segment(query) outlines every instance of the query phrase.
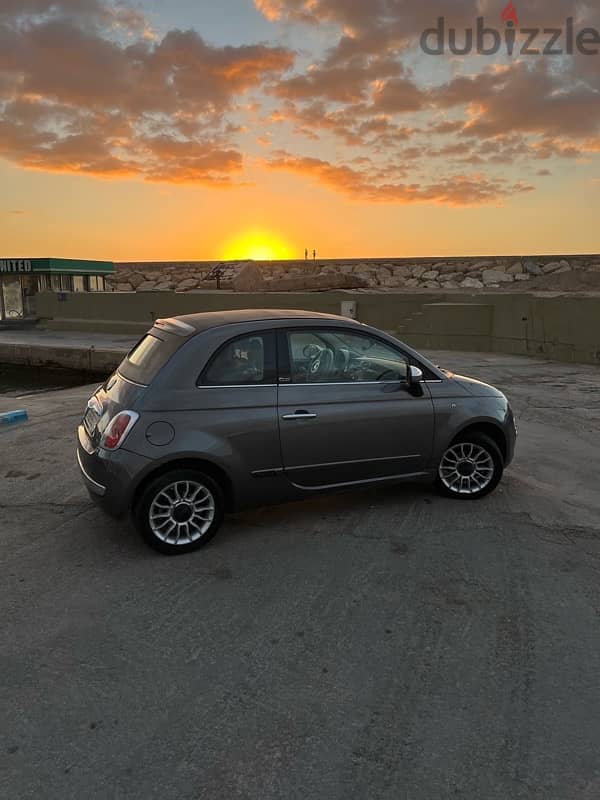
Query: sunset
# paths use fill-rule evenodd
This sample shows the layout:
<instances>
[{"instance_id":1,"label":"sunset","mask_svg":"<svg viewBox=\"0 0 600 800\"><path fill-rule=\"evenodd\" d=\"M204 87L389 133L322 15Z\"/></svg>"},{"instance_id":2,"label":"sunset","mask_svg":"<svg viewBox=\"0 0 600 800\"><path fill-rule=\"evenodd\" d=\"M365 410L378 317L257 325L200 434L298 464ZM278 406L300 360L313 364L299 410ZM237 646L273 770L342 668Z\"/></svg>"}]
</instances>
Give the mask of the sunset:
<instances>
[{"instance_id":1,"label":"sunset","mask_svg":"<svg viewBox=\"0 0 600 800\"><path fill-rule=\"evenodd\" d=\"M598 4L559 0L543 3L527 0L509 6L494 1L349 3L336 0L231 0L218 4L186 0L129 2L104 0L3 0L0 9L0 236L7 255L83 257L123 260L303 257L306 248L326 258L588 252L597 250L597 211L600 199L600 73L589 26L600 27ZM546 55L548 35L536 39L537 55L529 55L524 33L508 56L505 41L516 19L523 28L556 29L562 55ZM477 32L485 23L482 54L475 52Z\"/></svg>"},{"instance_id":2,"label":"sunset","mask_svg":"<svg viewBox=\"0 0 600 800\"><path fill-rule=\"evenodd\" d=\"M243 233L225 246L219 257L225 260L249 260L265 261L277 259L281 260L292 258L295 254L291 247L267 231L253 230Z\"/></svg>"}]
</instances>

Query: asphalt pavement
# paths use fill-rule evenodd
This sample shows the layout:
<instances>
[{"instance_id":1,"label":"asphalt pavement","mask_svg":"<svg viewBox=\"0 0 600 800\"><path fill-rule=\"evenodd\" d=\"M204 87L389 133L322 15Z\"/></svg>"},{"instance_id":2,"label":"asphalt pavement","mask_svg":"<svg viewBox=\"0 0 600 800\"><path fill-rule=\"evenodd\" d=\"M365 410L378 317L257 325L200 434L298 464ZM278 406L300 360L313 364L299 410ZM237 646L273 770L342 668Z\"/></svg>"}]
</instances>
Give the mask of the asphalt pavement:
<instances>
[{"instance_id":1,"label":"asphalt pavement","mask_svg":"<svg viewBox=\"0 0 600 800\"><path fill-rule=\"evenodd\" d=\"M520 428L517 456L496 493L478 502L459 502L437 496L429 487L403 486L352 492L233 515L209 547L188 556L167 559L148 549L129 526L106 518L87 498L75 462L74 431L93 386L0 400L0 411L25 407L31 420L23 426L0 430L0 608L0 798L31 799L290 800L472 800L595 800L600 797L600 370L502 355L434 353L437 363L500 385L511 398Z\"/></svg>"}]
</instances>

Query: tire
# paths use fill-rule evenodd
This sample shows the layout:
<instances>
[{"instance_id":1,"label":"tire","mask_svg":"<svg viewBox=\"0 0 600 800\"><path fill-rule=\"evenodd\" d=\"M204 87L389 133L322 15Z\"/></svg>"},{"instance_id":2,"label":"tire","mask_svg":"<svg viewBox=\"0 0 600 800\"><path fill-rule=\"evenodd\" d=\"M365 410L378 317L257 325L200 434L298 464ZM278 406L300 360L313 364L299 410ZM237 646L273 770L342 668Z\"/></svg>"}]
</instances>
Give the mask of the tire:
<instances>
[{"instance_id":1,"label":"tire","mask_svg":"<svg viewBox=\"0 0 600 800\"><path fill-rule=\"evenodd\" d=\"M481 498L492 492L501 480L504 469L503 457L497 445L491 438L480 432L475 431L471 434L467 433L450 444L442 456L437 472L436 485L441 494L460 500L473 500ZM475 470L470 476L462 476L469 470Z\"/></svg>"},{"instance_id":2,"label":"tire","mask_svg":"<svg viewBox=\"0 0 600 800\"><path fill-rule=\"evenodd\" d=\"M224 507L223 491L214 479L200 471L192 469L177 469L162 474L148 484L141 496L133 514L136 526L146 543L159 552L170 555L189 553L205 545L216 535L223 519Z\"/></svg>"}]
</instances>

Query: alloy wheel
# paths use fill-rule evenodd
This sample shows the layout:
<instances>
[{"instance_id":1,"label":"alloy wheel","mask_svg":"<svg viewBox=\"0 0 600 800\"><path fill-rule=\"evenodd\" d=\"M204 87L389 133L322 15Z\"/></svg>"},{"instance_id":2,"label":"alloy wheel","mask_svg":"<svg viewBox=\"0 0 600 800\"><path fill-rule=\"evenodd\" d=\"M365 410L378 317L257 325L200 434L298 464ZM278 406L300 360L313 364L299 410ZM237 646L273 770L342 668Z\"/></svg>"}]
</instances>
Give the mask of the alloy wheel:
<instances>
[{"instance_id":1,"label":"alloy wheel","mask_svg":"<svg viewBox=\"0 0 600 800\"><path fill-rule=\"evenodd\" d=\"M460 495L472 495L477 494L485 490L493 480L495 471L493 457L485 448L478 444L466 442L460 442L450 447L443 456L439 467L439 477L443 485L452 493Z\"/></svg>"},{"instance_id":2,"label":"alloy wheel","mask_svg":"<svg viewBox=\"0 0 600 800\"><path fill-rule=\"evenodd\" d=\"M200 482L185 480L171 483L160 490L153 499L149 511L149 523L152 533L161 541L170 545L180 546L192 544L202 538L210 528L215 516L215 498L207 486Z\"/></svg>"}]
</instances>

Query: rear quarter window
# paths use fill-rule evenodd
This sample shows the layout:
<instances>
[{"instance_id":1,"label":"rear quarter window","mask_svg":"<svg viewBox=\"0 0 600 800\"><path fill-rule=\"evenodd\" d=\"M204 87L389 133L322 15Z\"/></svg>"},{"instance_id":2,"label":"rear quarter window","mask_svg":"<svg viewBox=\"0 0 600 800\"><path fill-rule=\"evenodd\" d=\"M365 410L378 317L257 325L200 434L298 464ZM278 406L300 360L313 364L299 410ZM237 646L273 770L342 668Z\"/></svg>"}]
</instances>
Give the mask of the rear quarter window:
<instances>
[{"instance_id":1,"label":"rear quarter window","mask_svg":"<svg viewBox=\"0 0 600 800\"><path fill-rule=\"evenodd\" d=\"M143 337L134 347L120 365L119 371L124 378L143 385L149 385L159 372L166 364L171 357L185 341L185 339L166 333L160 336L150 333Z\"/></svg>"}]
</instances>

